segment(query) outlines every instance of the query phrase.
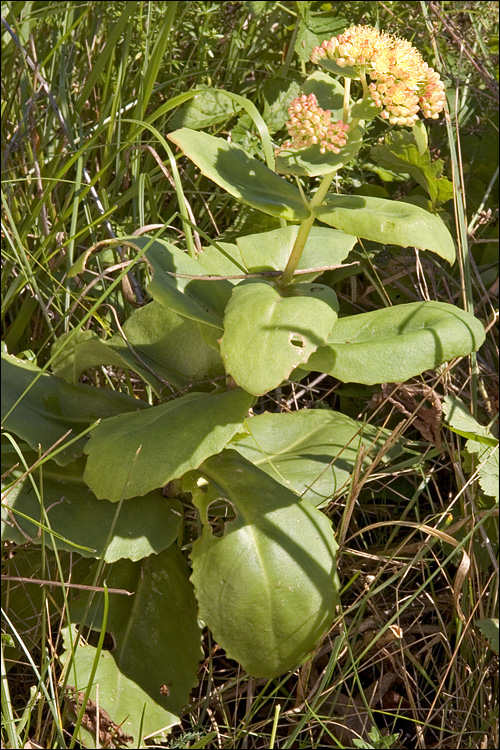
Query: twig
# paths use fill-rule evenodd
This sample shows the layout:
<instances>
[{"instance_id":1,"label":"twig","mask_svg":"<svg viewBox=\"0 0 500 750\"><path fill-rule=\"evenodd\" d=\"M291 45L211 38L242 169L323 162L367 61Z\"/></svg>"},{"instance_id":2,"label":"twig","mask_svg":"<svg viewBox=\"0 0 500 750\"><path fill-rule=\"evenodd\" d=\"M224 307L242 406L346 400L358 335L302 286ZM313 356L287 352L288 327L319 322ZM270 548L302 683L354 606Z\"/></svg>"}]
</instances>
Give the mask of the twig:
<instances>
[{"instance_id":1,"label":"twig","mask_svg":"<svg viewBox=\"0 0 500 750\"><path fill-rule=\"evenodd\" d=\"M23 583L34 583L42 585L46 585L51 587L56 586L60 587L64 586L70 588L99 592L105 592L104 588L95 586L71 583L45 580L33 578L29 578L18 576L2 575L3 580L16 581ZM136 592L131 592L127 590L121 589L107 588L108 593L120 594L130 596Z\"/></svg>"},{"instance_id":2,"label":"twig","mask_svg":"<svg viewBox=\"0 0 500 750\"><path fill-rule=\"evenodd\" d=\"M242 279L268 277L278 277L282 275L284 271L278 270L273 271L265 271L245 274L221 276L219 275L192 275L166 271L167 274L174 277L196 280L217 281L221 280ZM352 263L335 265L320 267L301 269L294 272L293 276L309 274L310 273L321 273L330 270L334 270L360 264L357 261Z\"/></svg>"}]
</instances>

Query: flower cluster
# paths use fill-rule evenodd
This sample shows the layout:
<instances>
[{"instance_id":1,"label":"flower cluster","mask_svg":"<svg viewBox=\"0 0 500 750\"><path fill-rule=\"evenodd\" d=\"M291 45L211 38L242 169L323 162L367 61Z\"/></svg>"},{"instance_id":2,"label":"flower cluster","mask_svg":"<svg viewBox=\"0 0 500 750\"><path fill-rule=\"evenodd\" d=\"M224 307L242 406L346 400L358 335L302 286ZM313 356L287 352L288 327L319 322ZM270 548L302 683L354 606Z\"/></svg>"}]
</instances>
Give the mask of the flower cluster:
<instances>
[{"instance_id":1,"label":"flower cluster","mask_svg":"<svg viewBox=\"0 0 500 750\"><path fill-rule=\"evenodd\" d=\"M320 154L329 151L337 154L346 143L348 125L341 121L333 122L331 118L331 112L318 106L316 97L312 92L309 96L303 95L293 100L288 109L290 120L285 124L292 139L284 143L282 149L292 148L297 149L315 145L319 145Z\"/></svg>"},{"instance_id":2,"label":"flower cluster","mask_svg":"<svg viewBox=\"0 0 500 750\"><path fill-rule=\"evenodd\" d=\"M378 106L382 107L381 116L392 124L402 125L412 127L418 119L418 113L420 109L425 117L436 119L444 107L445 99L445 88L438 74L424 62L419 52L409 42L379 31L369 26L356 26L348 29L339 36L323 42L321 46L314 48L310 60L316 63L322 60L333 60L340 67L354 67L359 69L360 76L368 74L372 81L369 86L370 94Z\"/></svg>"}]
</instances>

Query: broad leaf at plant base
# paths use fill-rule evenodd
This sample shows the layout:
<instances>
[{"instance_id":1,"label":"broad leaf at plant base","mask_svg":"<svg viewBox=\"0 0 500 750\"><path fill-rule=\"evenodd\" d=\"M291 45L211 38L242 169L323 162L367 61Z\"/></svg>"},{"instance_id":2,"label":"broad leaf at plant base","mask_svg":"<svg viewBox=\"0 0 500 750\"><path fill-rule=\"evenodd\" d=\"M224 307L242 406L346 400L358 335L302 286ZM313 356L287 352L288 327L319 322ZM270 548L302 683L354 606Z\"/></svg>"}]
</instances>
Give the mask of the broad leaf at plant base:
<instances>
[{"instance_id":1,"label":"broad leaf at plant base","mask_svg":"<svg viewBox=\"0 0 500 750\"><path fill-rule=\"evenodd\" d=\"M309 359L304 369L328 373L342 381L372 384L387 382L403 382L456 357L465 356L479 348L485 340L484 328L476 318L450 304L430 301L405 304L339 319L329 337L327 346L320 347Z\"/></svg>"},{"instance_id":2,"label":"broad leaf at plant base","mask_svg":"<svg viewBox=\"0 0 500 750\"><path fill-rule=\"evenodd\" d=\"M137 414L121 414L111 419L103 420L95 429L85 447L85 452L88 456L84 477L85 481L97 497L114 501L143 495L196 468L208 457L221 451L239 428L255 399L239 387L225 392L212 394L191 393L166 403L155 406Z\"/></svg>"},{"instance_id":3,"label":"broad leaf at plant base","mask_svg":"<svg viewBox=\"0 0 500 750\"><path fill-rule=\"evenodd\" d=\"M298 188L285 181L261 162L245 153L241 148L222 139L200 132L193 131L187 128L183 128L168 135L169 140L176 144L199 168L202 173L235 197L253 207L271 215L292 221L299 221L309 217L309 211L303 202Z\"/></svg>"},{"instance_id":4,"label":"broad leaf at plant base","mask_svg":"<svg viewBox=\"0 0 500 750\"><path fill-rule=\"evenodd\" d=\"M212 631L217 642L253 676L271 678L297 667L305 660L332 623L338 600L339 583L336 574L336 544L330 522L325 515L232 450L227 450L203 463L199 473L214 483L220 497L225 497L236 513L235 519L226 523L223 537L214 536L207 518L207 506L201 490L194 494L194 500L200 510L204 524L202 536L195 542L191 555L193 566L192 580L195 587L200 616Z\"/></svg>"},{"instance_id":5,"label":"broad leaf at plant base","mask_svg":"<svg viewBox=\"0 0 500 750\"><path fill-rule=\"evenodd\" d=\"M210 381L225 374L219 354L205 344L199 326L205 326L185 317L154 301L136 310L123 324L124 339L121 334L117 334L104 341L91 331L83 331L61 335L52 349L58 353L53 363L53 373L75 384L83 371L103 365L111 365L137 372L163 398L176 390L187 389L197 383L196 390L214 389ZM69 342L64 342L71 335Z\"/></svg>"},{"instance_id":6,"label":"broad leaf at plant base","mask_svg":"<svg viewBox=\"0 0 500 750\"><path fill-rule=\"evenodd\" d=\"M2 510L2 539L24 544L29 540L36 545L43 544L47 547L76 552L83 556L101 558L110 563L122 558L139 560L164 550L176 540L183 515L182 503L174 498L166 498L158 491L139 498L131 498L124 501L115 522L118 509L117 505L95 497L83 481L84 459L78 459L63 468L52 461L46 462L40 470L41 478L27 476L23 465L15 467L18 458L12 449L8 452L2 451L2 487L4 503ZM43 491L43 503L51 530L58 535L53 542L51 534L47 532L42 536L37 522L45 524L45 518L41 515L40 502L31 481L39 482ZM37 460L38 455L24 452L24 458L30 466ZM113 532L110 542L106 547L107 537L113 526ZM94 551L83 550L81 546L88 548Z\"/></svg>"},{"instance_id":7,"label":"broad leaf at plant base","mask_svg":"<svg viewBox=\"0 0 500 750\"><path fill-rule=\"evenodd\" d=\"M328 287L318 284L293 284L281 292L270 282L258 280L248 280L235 287L226 309L224 320L224 334L220 342L220 350L226 370L242 388L255 395L261 395L279 385L298 364L306 363L311 353L326 342L337 318L338 303L335 293Z\"/></svg>"},{"instance_id":8,"label":"broad leaf at plant base","mask_svg":"<svg viewBox=\"0 0 500 750\"><path fill-rule=\"evenodd\" d=\"M40 444L42 452L52 447L66 432L72 431L67 440L75 437L97 420L125 412L133 412L149 408L145 402L111 390L100 389L85 385L70 385L60 378L42 372L37 366L2 353L2 419L4 428L27 441L35 451ZM59 465L66 465L82 454L87 437L83 437L58 453L55 459ZM28 390L6 419L4 417L23 394L29 386Z\"/></svg>"},{"instance_id":9,"label":"broad leaf at plant base","mask_svg":"<svg viewBox=\"0 0 500 750\"><path fill-rule=\"evenodd\" d=\"M154 240L144 236L134 239L134 243L140 247L148 246L145 255L153 270L153 278L147 288L148 292L156 301L180 315L195 321L220 328L223 311L233 286L227 280L205 281L195 277L212 275L203 266L202 262L194 259L171 243L160 239Z\"/></svg>"},{"instance_id":10,"label":"broad leaf at plant base","mask_svg":"<svg viewBox=\"0 0 500 750\"><path fill-rule=\"evenodd\" d=\"M337 195L329 193L326 198L324 204L313 210L320 221L355 236L381 243L407 247L412 246L422 250L432 251L452 264L455 259L455 247L453 239L443 221L437 216L417 206L404 202L398 202L375 197L354 195Z\"/></svg>"},{"instance_id":11,"label":"broad leaf at plant base","mask_svg":"<svg viewBox=\"0 0 500 750\"><path fill-rule=\"evenodd\" d=\"M122 723L122 730L134 738L132 747L143 747L143 737L156 733L168 733L171 727L179 722L178 714L189 699L189 693L197 683L197 665L202 656L200 627L197 620L197 608L186 562L177 546L173 546L158 555L153 555L141 562L134 563L123 560L113 564L106 575L107 587L134 592L134 597L113 593L109 593L109 612L106 631L112 635L115 645L111 651L101 651L90 697L95 701L97 684L99 688L99 704L117 725ZM74 650L74 661L68 672L67 682L79 690L86 690L97 650L92 646L80 644ZM100 630L102 619L102 606L93 606L86 622L92 629ZM75 631L67 628L63 631L65 651L61 658L64 664L71 656L69 637L75 637ZM86 596L79 605L74 601L71 611L73 621L79 622L85 613ZM168 696L160 689L167 685ZM138 734L142 722L142 737Z\"/></svg>"},{"instance_id":12,"label":"broad leaf at plant base","mask_svg":"<svg viewBox=\"0 0 500 750\"><path fill-rule=\"evenodd\" d=\"M387 440L389 433L354 420L339 412L323 409L314 410L310 409L286 413L266 413L247 419L245 423L250 435L242 439L234 438L231 447L272 477L318 507L324 505L347 484L356 463L360 447L366 450L363 466L371 461ZM388 451L386 459L400 455L402 448L395 446Z\"/></svg>"}]
</instances>

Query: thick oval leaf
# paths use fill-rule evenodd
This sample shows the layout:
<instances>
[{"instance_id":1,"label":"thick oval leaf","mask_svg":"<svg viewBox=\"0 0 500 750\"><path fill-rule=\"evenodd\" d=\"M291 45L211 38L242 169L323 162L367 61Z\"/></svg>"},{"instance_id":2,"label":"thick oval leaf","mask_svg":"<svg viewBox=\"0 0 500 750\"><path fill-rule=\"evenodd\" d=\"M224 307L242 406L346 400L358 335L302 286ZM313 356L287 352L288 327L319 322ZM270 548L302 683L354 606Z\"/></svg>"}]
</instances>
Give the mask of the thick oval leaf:
<instances>
[{"instance_id":1,"label":"thick oval leaf","mask_svg":"<svg viewBox=\"0 0 500 750\"><path fill-rule=\"evenodd\" d=\"M339 153L328 152L321 154L318 145L299 149L282 149L276 157L276 171L281 174L290 174L304 176L315 176L324 175L337 170L352 160L359 150L363 142L363 131L358 127L349 133L346 145L340 149Z\"/></svg>"},{"instance_id":2,"label":"thick oval leaf","mask_svg":"<svg viewBox=\"0 0 500 750\"><path fill-rule=\"evenodd\" d=\"M224 318L224 335L220 342L221 355L227 371L242 388L256 395L261 395L279 385L298 364L307 362L309 355L325 342L337 318L337 299L335 293L328 287L318 284L296 284L289 286L282 292L269 282L258 280L250 280L235 287Z\"/></svg>"},{"instance_id":3,"label":"thick oval leaf","mask_svg":"<svg viewBox=\"0 0 500 750\"><path fill-rule=\"evenodd\" d=\"M123 497L127 498L144 495L148 492L163 486L173 479L181 477L185 472L197 468L207 457L220 452L239 428L254 400L251 395L238 388L223 393L213 394L192 393L137 414L124 414L102 421L93 432L85 448L88 458L84 477L85 481L97 497L117 501Z\"/></svg>"},{"instance_id":4,"label":"thick oval leaf","mask_svg":"<svg viewBox=\"0 0 500 750\"><path fill-rule=\"evenodd\" d=\"M284 270L299 230L299 226L290 226L267 232L242 236L237 239L237 243L246 266L252 272L271 270ZM347 256L357 240L351 235L324 227L312 226L297 267L298 269L313 268L320 268L335 265L340 265ZM321 274L322 270L317 273L297 276L294 282L310 280Z\"/></svg>"},{"instance_id":5,"label":"thick oval leaf","mask_svg":"<svg viewBox=\"0 0 500 750\"><path fill-rule=\"evenodd\" d=\"M377 106L374 100L369 97L356 101L356 103L352 106L350 113L351 117L363 120L369 120L373 119L381 113L382 107Z\"/></svg>"},{"instance_id":6,"label":"thick oval leaf","mask_svg":"<svg viewBox=\"0 0 500 750\"><path fill-rule=\"evenodd\" d=\"M281 178L261 162L249 156L241 148L222 139L200 132L193 131L187 128L182 128L168 135L169 140L176 144L199 168L203 174L235 197L253 207L273 216L293 221L301 221L309 216L309 210L304 204L298 189Z\"/></svg>"},{"instance_id":7,"label":"thick oval leaf","mask_svg":"<svg viewBox=\"0 0 500 750\"><path fill-rule=\"evenodd\" d=\"M452 264L455 259L455 248L454 241L444 223L439 217L417 206L404 202L366 196L352 195L336 195L329 192L323 205L315 209L315 214L320 221L361 238L387 244L393 244L405 247L411 246L424 250L432 251Z\"/></svg>"},{"instance_id":8,"label":"thick oval leaf","mask_svg":"<svg viewBox=\"0 0 500 750\"><path fill-rule=\"evenodd\" d=\"M245 265L238 247L235 243L217 242L217 246L210 246L203 248L202 253L198 256L198 260L210 274L224 276L239 275L247 273L248 269ZM239 283L239 279L229 279L232 284Z\"/></svg>"},{"instance_id":9,"label":"thick oval leaf","mask_svg":"<svg viewBox=\"0 0 500 750\"><path fill-rule=\"evenodd\" d=\"M271 678L295 668L305 659L332 623L338 599L339 584L336 575L336 559L337 547L329 520L322 513L233 451L225 451L202 464L201 473L213 482L235 510L237 518L227 523L223 537L213 536L209 523L205 523L202 536L195 542L191 555L193 566L192 578L198 599L200 616L210 628L219 644L251 674L257 677ZM203 513L203 500L197 500Z\"/></svg>"},{"instance_id":10,"label":"thick oval leaf","mask_svg":"<svg viewBox=\"0 0 500 750\"><path fill-rule=\"evenodd\" d=\"M403 382L429 369L433 369L455 357L465 356L479 348L485 339L483 326L477 319L457 307L444 303L431 301L406 304L339 319L330 336L328 346L322 347L310 357L306 367L310 371L326 372L344 382L355 382L369 384L388 382Z\"/></svg>"},{"instance_id":11,"label":"thick oval leaf","mask_svg":"<svg viewBox=\"0 0 500 750\"><path fill-rule=\"evenodd\" d=\"M103 365L110 365L131 370L137 373L163 397L170 395L174 391L195 386L197 390L214 389L209 381L224 374L224 369L219 355L205 343L198 324L194 321L179 315L153 300L151 303L134 311L123 325L126 340L120 335L115 335L105 342L91 331L80 331L76 334L72 333L70 341L66 344L67 333L60 337L52 349L58 353L53 363L54 372L69 382L76 383L84 370Z\"/></svg>"},{"instance_id":12,"label":"thick oval leaf","mask_svg":"<svg viewBox=\"0 0 500 750\"><path fill-rule=\"evenodd\" d=\"M203 281L199 276L210 276L211 272L204 268L201 262L192 258L174 245L166 241L144 237L134 238L134 244L140 247L148 246L145 255L153 270L153 279L147 287L148 292L156 301L184 317L219 328L223 327L221 321L224 309L231 292L232 286L230 282L225 280L217 280Z\"/></svg>"},{"instance_id":13,"label":"thick oval leaf","mask_svg":"<svg viewBox=\"0 0 500 750\"><path fill-rule=\"evenodd\" d=\"M319 70L317 70L305 79L301 86L301 92L306 95L314 94L317 100L318 104L322 109L330 111L331 117L333 121L342 120L343 114L344 92L344 87L338 80Z\"/></svg>"},{"instance_id":14,"label":"thick oval leaf","mask_svg":"<svg viewBox=\"0 0 500 750\"><path fill-rule=\"evenodd\" d=\"M133 737L131 747L144 747L144 737L156 733L164 734L169 732L172 725L179 723L178 714L188 701L190 691L197 683L197 664L202 657L200 628L197 619L197 609L192 586L188 579L188 568L177 546L173 546L158 555L152 555L140 564L123 561L116 562L105 575L108 588L123 589L134 593L133 597L111 593L109 597L109 612L106 630L112 635L115 646L111 651L101 651L90 697L96 701L96 687L99 686L99 704L124 733ZM72 665L68 675L68 683L78 690L86 690L96 655L96 648L81 642L72 652L69 638L75 638L75 632L65 628L64 633L64 652L62 659L66 661L73 656ZM93 607L86 621L91 628L99 630L102 622L102 607ZM73 603L71 611L73 622L84 616L86 599L80 605ZM161 689L164 684L167 688L168 696Z\"/></svg>"},{"instance_id":15,"label":"thick oval leaf","mask_svg":"<svg viewBox=\"0 0 500 750\"><path fill-rule=\"evenodd\" d=\"M354 469L361 444L365 448L366 454L362 465L368 464L387 440L390 433L356 421L341 413L324 409L318 410L309 409L288 413L265 413L246 420L246 425L251 435L243 439L235 438L232 447L239 453L272 477L318 507L325 504L347 484ZM395 445L383 459L388 460L401 454L401 448Z\"/></svg>"},{"instance_id":16,"label":"thick oval leaf","mask_svg":"<svg viewBox=\"0 0 500 750\"><path fill-rule=\"evenodd\" d=\"M46 373L40 375L40 369L34 365L2 353L2 420L4 428L24 439L36 451L40 445L43 451L50 449L66 432L71 431L68 440L81 433L94 422L100 418L105 418L123 412L130 412L149 408L146 403L117 392L84 385L70 385L60 378ZM86 435L59 453L55 459L59 465L65 465L82 455L84 445L87 439ZM29 390L18 403L8 417L4 418L29 386Z\"/></svg>"},{"instance_id":17,"label":"thick oval leaf","mask_svg":"<svg viewBox=\"0 0 500 750\"><path fill-rule=\"evenodd\" d=\"M42 537L38 523L46 523L40 512L40 504L29 476L25 476L24 466L9 469L18 461L17 454L8 453L10 466L3 469L4 478L3 487L17 481L4 496L6 506L2 508L2 539L24 544L30 538L32 543L53 547L79 553L83 556L101 558L110 563L123 557L135 561L163 551L176 540L183 515L182 504L176 499L163 497L159 491L138 499L132 498L124 501L116 520L117 506L105 500L98 500L86 486L83 480L84 460L79 459L62 468L52 461L43 464L43 497L50 527L59 536L54 540L48 532ZM38 456L24 453L25 460L31 465L37 460ZM113 526L113 533L110 543L106 546L108 534ZM2 452L3 465L8 457Z\"/></svg>"}]
</instances>

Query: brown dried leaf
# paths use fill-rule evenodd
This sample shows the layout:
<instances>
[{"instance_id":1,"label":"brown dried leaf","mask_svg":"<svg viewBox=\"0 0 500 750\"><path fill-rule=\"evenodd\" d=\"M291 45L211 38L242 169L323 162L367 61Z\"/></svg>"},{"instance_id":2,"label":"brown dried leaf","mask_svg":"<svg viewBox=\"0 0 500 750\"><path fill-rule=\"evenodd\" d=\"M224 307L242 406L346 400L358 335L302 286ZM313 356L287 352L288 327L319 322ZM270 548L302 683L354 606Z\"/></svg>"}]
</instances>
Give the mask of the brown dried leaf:
<instances>
[{"instance_id":1,"label":"brown dried leaf","mask_svg":"<svg viewBox=\"0 0 500 750\"><path fill-rule=\"evenodd\" d=\"M99 728L99 743L102 748L117 748L127 744L133 742L134 738L124 733L122 729L112 720L107 712L96 704L94 701L89 699L82 719L81 726L96 736L98 726ZM86 694L82 691L77 693L75 687L67 685L69 695L67 699L70 708L73 713L78 716Z\"/></svg>"}]
</instances>

